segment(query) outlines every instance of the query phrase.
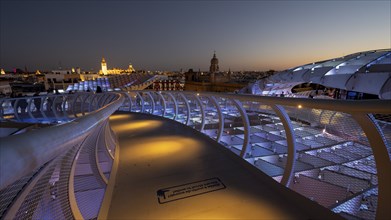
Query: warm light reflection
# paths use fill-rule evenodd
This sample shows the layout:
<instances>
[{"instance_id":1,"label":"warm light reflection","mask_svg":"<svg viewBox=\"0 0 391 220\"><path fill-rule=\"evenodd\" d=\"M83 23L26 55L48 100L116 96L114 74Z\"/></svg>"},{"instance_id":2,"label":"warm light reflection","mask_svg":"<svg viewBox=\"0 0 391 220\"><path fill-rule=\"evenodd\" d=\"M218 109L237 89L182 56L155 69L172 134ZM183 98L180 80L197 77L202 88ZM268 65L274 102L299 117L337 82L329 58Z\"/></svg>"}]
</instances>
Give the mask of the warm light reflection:
<instances>
[{"instance_id":1,"label":"warm light reflection","mask_svg":"<svg viewBox=\"0 0 391 220\"><path fill-rule=\"evenodd\" d=\"M152 130L161 126L163 122L162 121L152 120L146 120L144 121L129 121L129 123L125 123L118 126L115 126L115 131L119 132L130 131L135 131L142 132L150 130ZM127 118L125 118L120 118L116 120L123 120Z\"/></svg>"},{"instance_id":2,"label":"warm light reflection","mask_svg":"<svg viewBox=\"0 0 391 220\"><path fill-rule=\"evenodd\" d=\"M121 120L130 119L133 117L130 115L123 114L119 115L114 115L110 116L110 120Z\"/></svg>"},{"instance_id":3,"label":"warm light reflection","mask_svg":"<svg viewBox=\"0 0 391 220\"><path fill-rule=\"evenodd\" d=\"M165 157L167 157L167 163L173 163L178 165L178 162L186 160L193 157L199 152L202 145L197 141L193 139L180 136L162 136L164 137L151 138L147 138L140 140L139 139L136 143L132 143L132 148L128 148L122 152L125 157L134 162L139 159L146 160L155 159Z\"/></svg>"},{"instance_id":4,"label":"warm light reflection","mask_svg":"<svg viewBox=\"0 0 391 220\"><path fill-rule=\"evenodd\" d=\"M153 120L136 120L137 115L131 120L125 122L117 121L112 124L120 139L120 162L123 170L119 174L131 179L135 177L136 181L127 181L127 187L132 190L141 191L140 195L150 188L152 193L163 187L172 186L213 177L219 177L227 188L223 190L219 190L185 199L176 201L179 208L173 206L164 210L158 209L155 216L160 216L164 212L178 219L183 219L183 215L193 219L259 219L259 215L264 219L289 219L291 211L284 212L291 204L283 203L270 192L270 187L263 187L257 183L253 183L253 176L242 170L242 166L238 166L227 159L206 142L194 137L182 135L174 126L171 132L162 132L164 128L169 129L163 121ZM151 205L151 196L141 196L138 202L146 206L155 208L156 201ZM127 208L132 211L145 213L139 205L136 209L134 205ZM167 203L170 205L175 203Z\"/></svg>"}]
</instances>

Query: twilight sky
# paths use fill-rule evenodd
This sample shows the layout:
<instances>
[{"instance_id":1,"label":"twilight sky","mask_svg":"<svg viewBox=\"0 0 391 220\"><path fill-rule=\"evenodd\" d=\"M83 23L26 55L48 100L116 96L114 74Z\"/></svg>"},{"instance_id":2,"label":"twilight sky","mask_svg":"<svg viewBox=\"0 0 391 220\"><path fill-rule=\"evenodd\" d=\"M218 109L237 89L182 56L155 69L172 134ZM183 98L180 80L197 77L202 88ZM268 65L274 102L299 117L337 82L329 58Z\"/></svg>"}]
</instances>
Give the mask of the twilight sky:
<instances>
[{"instance_id":1,"label":"twilight sky","mask_svg":"<svg viewBox=\"0 0 391 220\"><path fill-rule=\"evenodd\" d=\"M136 69L155 70L186 70L190 68L208 70L211 58L215 49L221 70L265 70L272 69L281 70L308 63L337 57L366 50L391 48L391 1L319 1L178 1L134 1L130 0L114 1L24 1L6 1L0 0L0 68L7 70L27 67L29 71L57 69L61 62L62 68L80 67L84 70L99 70L101 58L105 57L109 68L117 67L125 69L130 62Z\"/></svg>"}]
</instances>

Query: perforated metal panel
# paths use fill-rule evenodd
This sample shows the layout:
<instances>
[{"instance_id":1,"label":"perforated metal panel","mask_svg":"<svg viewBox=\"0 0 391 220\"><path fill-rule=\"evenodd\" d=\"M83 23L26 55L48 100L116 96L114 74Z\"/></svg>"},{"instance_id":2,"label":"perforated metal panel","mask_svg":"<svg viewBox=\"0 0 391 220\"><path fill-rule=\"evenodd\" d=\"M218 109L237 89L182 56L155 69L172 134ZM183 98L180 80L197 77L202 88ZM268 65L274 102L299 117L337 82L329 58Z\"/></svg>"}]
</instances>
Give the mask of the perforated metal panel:
<instances>
[{"instance_id":1,"label":"perforated metal panel","mask_svg":"<svg viewBox=\"0 0 391 220\"><path fill-rule=\"evenodd\" d=\"M104 157L107 161L98 161L104 154L99 153L103 148L105 143L103 133L99 132L105 127L98 126L94 130L91 135L89 135L83 143L80 150L76 164L75 170L74 183L75 187L74 192L79 209L83 217L87 219L97 218L106 188L106 184L103 179L104 171L108 174L111 170L111 165L109 169L103 169L102 164L110 161L111 164L110 158Z\"/></svg>"},{"instance_id":2,"label":"perforated metal panel","mask_svg":"<svg viewBox=\"0 0 391 220\"><path fill-rule=\"evenodd\" d=\"M32 189L23 202L15 217L17 219L69 219L73 218L69 203L68 190L68 185L72 164L79 146L75 146L62 156L59 157L49 164L49 167Z\"/></svg>"},{"instance_id":3,"label":"perforated metal panel","mask_svg":"<svg viewBox=\"0 0 391 220\"><path fill-rule=\"evenodd\" d=\"M18 180L4 189L0 191L0 219L3 219L5 214L7 210L10 206L11 204L17 197L36 172L34 172Z\"/></svg>"}]
</instances>

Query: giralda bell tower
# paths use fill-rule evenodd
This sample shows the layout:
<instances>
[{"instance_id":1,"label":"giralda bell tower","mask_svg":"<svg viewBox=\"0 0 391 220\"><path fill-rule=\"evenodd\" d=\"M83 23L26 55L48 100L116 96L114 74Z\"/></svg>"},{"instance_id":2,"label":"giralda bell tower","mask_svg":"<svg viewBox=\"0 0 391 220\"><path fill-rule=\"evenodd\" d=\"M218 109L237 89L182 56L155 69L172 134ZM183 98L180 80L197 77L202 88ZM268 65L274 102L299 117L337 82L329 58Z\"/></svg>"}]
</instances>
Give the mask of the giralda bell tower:
<instances>
[{"instance_id":1,"label":"giralda bell tower","mask_svg":"<svg viewBox=\"0 0 391 220\"><path fill-rule=\"evenodd\" d=\"M101 65L101 70L103 75L107 75L108 74L107 71L107 66L106 62L104 58L102 58Z\"/></svg>"}]
</instances>

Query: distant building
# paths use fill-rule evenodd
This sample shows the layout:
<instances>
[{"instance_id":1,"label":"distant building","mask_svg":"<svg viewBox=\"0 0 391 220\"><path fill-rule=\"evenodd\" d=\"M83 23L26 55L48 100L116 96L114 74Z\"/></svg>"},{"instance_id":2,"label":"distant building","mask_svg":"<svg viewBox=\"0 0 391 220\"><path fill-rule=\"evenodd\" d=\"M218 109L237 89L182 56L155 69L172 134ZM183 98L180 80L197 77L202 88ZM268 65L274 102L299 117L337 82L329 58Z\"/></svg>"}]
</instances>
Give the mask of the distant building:
<instances>
[{"instance_id":1,"label":"distant building","mask_svg":"<svg viewBox=\"0 0 391 220\"><path fill-rule=\"evenodd\" d=\"M132 64L129 64L128 68L126 69L115 68L111 69L107 69L107 63L104 58L102 58L101 65L101 70L99 72L100 75L111 75L127 73L132 73L136 72Z\"/></svg>"},{"instance_id":2,"label":"distant building","mask_svg":"<svg viewBox=\"0 0 391 220\"><path fill-rule=\"evenodd\" d=\"M213 57L210 62L209 72L205 73L200 70L198 72L194 72L193 69L189 69L189 71L185 73L185 90L192 91L201 91L222 92L233 92L239 90L245 86L246 86L248 82L238 82L232 79L232 73L230 70L227 72L220 72L219 65L219 61L214 51Z\"/></svg>"},{"instance_id":3,"label":"distant building","mask_svg":"<svg viewBox=\"0 0 391 220\"><path fill-rule=\"evenodd\" d=\"M107 70L107 66L106 62L104 58L102 58L101 65L101 71L103 75L107 75L108 74Z\"/></svg>"},{"instance_id":4,"label":"distant building","mask_svg":"<svg viewBox=\"0 0 391 220\"><path fill-rule=\"evenodd\" d=\"M9 83L9 81L0 81L0 95L10 94L12 91L12 89Z\"/></svg>"},{"instance_id":5,"label":"distant building","mask_svg":"<svg viewBox=\"0 0 391 220\"><path fill-rule=\"evenodd\" d=\"M213 57L211 60L210 69L210 73L214 73L219 72L219 67L218 62L219 62L216 56L216 55L215 51Z\"/></svg>"},{"instance_id":6,"label":"distant building","mask_svg":"<svg viewBox=\"0 0 391 220\"><path fill-rule=\"evenodd\" d=\"M156 91L166 91L177 90L175 91L183 90L183 89L182 85L181 85L179 80L156 80L158 81L154 81L154 82L152 85L152 89Z\"/></svg>"},{"instance_id":7,"label":"distant building","mask_svg":"<svg viewBox=\"0 0 391 220\"><path fill-rule=\"evenodd\" d=\"M72 73L72 70L53 70L52 73L48 73L44 74L45 78L45 87L46 89L50 88L62 90L66 90L66 88L70 85L79 81L80 81L80 74L74 73Z\"/></svg>"}]
</instances>

